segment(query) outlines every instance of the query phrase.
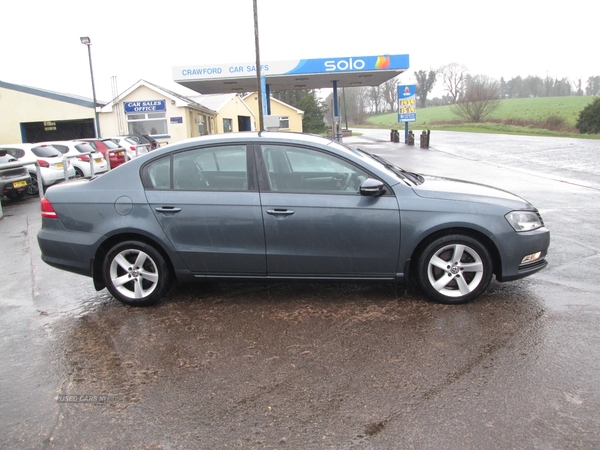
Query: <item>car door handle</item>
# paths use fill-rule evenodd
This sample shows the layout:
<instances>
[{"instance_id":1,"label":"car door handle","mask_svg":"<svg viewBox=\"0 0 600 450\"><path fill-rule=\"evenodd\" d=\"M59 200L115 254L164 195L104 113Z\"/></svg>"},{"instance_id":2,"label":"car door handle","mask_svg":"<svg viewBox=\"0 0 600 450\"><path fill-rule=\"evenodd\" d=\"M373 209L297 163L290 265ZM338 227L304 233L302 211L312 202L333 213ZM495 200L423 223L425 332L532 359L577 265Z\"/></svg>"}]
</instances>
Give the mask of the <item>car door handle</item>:
<instances>
[{"instance_id":1,"label":"car door handle","mask_svg":"<svg viewBox=\"0 0 600 450\"><path fill-rule=\"evenodd\" d=\"M168 206L165 206L161 207L157 207L156 210L157 212L166 213L177 213L181 211L181 208L174 207Z\"/></svg>"},{"instance_id":2,"label":"car door handle","mask_svg":"<svg viewBox=\"0 0 600 450\"><path fill-rule=\"evenodd\" d=\"M287 216L292 215L296 212L292 210L282 209L272 209L270 210L266 210L267 214L278 216Z\"/></svg>"}]
</instances>

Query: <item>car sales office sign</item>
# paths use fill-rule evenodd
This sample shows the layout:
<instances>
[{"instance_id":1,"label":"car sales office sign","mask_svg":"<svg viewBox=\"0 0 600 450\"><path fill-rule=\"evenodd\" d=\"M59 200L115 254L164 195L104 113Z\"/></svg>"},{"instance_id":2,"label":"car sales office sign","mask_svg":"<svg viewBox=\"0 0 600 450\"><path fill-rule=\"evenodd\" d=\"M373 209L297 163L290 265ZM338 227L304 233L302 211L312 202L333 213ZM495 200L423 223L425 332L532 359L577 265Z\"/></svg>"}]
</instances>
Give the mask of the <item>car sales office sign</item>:
<instances>
[{"instance_id":1,"label":"car sales office sign","mask_svg":"<svg viewBox=\"0 0 600 450\"><path fill-rule=\"evenodd\" d=\"M127 114L159 112L166 112L166 100L148 100L146 101L133 101L124 103L125 113Z\"/></svg>"},{"instance_id":2,"label":"car sales office sign","mask_svg":"<svg viewBox=\"0 0 600 450\"><path fill-rule=\"evenodd\" d=\"M416 122L416 85L398 85L398 122Z\"/></svg>"}]
</instances>

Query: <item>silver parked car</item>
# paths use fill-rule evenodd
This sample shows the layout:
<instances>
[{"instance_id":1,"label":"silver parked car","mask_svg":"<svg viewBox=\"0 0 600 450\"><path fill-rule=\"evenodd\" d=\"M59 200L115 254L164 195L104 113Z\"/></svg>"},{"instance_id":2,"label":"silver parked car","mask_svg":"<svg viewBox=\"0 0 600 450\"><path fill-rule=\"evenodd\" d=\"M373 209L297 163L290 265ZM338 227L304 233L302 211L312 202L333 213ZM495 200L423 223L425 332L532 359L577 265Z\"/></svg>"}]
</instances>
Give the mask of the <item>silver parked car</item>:
<instances>
[{"instance_id":1,"label":"silver parked car","mask_svg":"<svg viewBox=\"0 0 600 450\"><path fill-rule=\"evenodd\" d=\"M383 281L402 282L413 276L427 296L437 302L456 304L473 300L486 290L494 274L500 282L525 277L545 268L550 236L537 210L524 199L492 187L410 173L377 156L320 137L291 133L261 132L205 136L176 143L141 156L96 179L71 185L59 185L48 189L42 203L42 227L38 235L43 260L54 267L92 277L97 290L106 287L115 298L128 305L150 305L162 298L174 280L261 279Z\"/></svg>"},{"instance_id":2,"label":"silver parked car","mask_svg":"<svg viewBox=\"0 0 600 450\"><path fill-rule=\"evenodd\" d=\"M1 194L13 200L21 200L26 194L28 189L31 184L31 178L26 167L10 167L8 168L0 169L0 190ZM0 165L10 164L18 160L3 149L0 149Z\"/></svg>"}]
</instances>

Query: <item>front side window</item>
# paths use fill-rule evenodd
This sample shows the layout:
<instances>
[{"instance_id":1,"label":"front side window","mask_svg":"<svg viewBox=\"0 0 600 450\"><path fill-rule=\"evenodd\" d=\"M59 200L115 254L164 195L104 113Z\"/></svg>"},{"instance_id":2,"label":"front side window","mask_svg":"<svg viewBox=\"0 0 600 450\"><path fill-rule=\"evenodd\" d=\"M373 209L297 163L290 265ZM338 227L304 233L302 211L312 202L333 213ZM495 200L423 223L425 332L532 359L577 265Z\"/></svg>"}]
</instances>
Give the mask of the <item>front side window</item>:
<instances>
[{"instance_id":1,"label":"front side window","mask_svg":"<svg viewBox=\"0 0 600 450\"><path fill-rule=\"evenodd\" d=\"M127 115L129 134L150 135L164 135L168 134L166 113L162 113L130 114Z\"/></svg>"},{"instance_id":2,"label":"front side window","mask_svg":"<svg viewBox=\"0 0 600 450\"><path fill-rule=\"evenodd\" d=\"M281 145L262 145L262 151L267 171L271 190L278 192L303 193L350 194L358 194L360 184L369 177L367 173L345 160L327 153L312 149Z\"/></svg>"}]
</instances>

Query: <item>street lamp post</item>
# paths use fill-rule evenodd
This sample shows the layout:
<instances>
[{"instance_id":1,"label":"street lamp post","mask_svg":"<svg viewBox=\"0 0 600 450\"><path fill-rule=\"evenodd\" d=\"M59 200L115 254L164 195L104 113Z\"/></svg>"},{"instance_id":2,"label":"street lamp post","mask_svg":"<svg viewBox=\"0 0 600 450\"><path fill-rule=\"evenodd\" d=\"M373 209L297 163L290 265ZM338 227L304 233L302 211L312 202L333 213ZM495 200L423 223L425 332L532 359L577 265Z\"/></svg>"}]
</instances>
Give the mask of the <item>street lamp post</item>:
<instances>
[{"instance_id":1,"label":"street lamp post","mask_svg":"<svg viewBox=\"0 0 600 450\"><path fill-rule=\"evenodd\" d=\"M88 52L90 70L92 87L93 95L94 111L95 119L95 130L96 138L100 138L100 130L98 116L96 95L92 63L91 50L91 41L89 37L80 37L81 43L87 46Z\"/></svg>"}]
</instances>

